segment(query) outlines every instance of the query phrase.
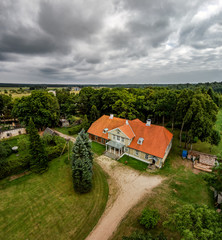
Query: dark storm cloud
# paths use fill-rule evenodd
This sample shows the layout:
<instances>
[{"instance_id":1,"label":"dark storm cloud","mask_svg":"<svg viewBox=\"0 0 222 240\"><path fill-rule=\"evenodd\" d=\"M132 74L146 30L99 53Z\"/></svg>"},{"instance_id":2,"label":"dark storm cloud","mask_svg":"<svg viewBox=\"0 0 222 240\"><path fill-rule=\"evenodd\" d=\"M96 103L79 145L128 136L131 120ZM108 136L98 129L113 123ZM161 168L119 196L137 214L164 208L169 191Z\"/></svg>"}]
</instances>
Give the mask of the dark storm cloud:
<instances>
[{"instance_id":1,"label":"dark storm cloud","mask_svg":"<svg viewBox=\"0 0 222 240\"><path fill-rule=\"evenodd\" d=\"M1 53L0 56L0 61L8 61L9 59L6 55Z\"/></svg>"},{"instance_id":2,"label":"dark storm cloud","mask_svg":"<svg viewBox=\"0 0 222 240\"><path fill-rule=\"evenodd\" d=\"M53 1L50 2L44 1L40 3L39 23L40 27L48 33L55 37L61 40L68 40L73 38L80 39L84 39L89 37L96 32L101 28L102 24L100 20L101 16L92 11L88 13L85 12L84 9L80 9L81 6L76 5L69 2L71 4L66 4L66 2L62 2L56 5Z\"/></svg>"},{"instance_id":3,"label":"dark storm cloud","mask_svg":"<svg viewBox=\"0 0 222 240\"><path fill-rule=\"evenodd\" d=\"M42 68L41 67L40 72L47 74L51 74L49 75L53 74L57 74L58 73L58 69L46 67L47 68Z\"/></svg>"},{"instance_id":4,"label":"dark storm cloud","mask_svg":"<svg viewBox=\"0 0 222 240\"><path fill-rule=\"evenodd\" d=\"M22 30L23 34L5 34L1 37L0 42L0 51L3 52L15 53L26 54L43 54L52 52L56 50L56 45L52 39L46 36L42 36L37 34L29 34L28 28L27 31L23 31Z\"/></svg>"},{"instance_id":5,"label":"dark storm cloud","mask_svg":"<svg viewBox=\"0 0 222 240\"><path fill-rule=\"evenodd\" d=\"M95 56L96 57L93 57L86 59L86 62L92 64L97 64L101 62L101 59L100 58Z\"/></svg>"},{"instance_id":6,"label":"dark storm cloud","mask_svg":"<svg viewBox=\"0 0 222 240\"><path fill-rule=\"evenodd\" d=\"M195 0L191 1L177 0L119 0L96 1L90 0L81 1L73 0L56 1L52 0L38 0L34 1L26 0L1 0L0 5L0 69L4 70L4 76L1 71L1 80L12 82L14 78L19 81L48 82L52 81L57 82L65 81L70 83L74 81L88 83L95 81L99 83L120 82L156 82L193 81L200 77L199 81L219 81L222 72L217 70L221 64L220 57L222 53L222 4L220 0Z\"/></svg>"}]
</instances>

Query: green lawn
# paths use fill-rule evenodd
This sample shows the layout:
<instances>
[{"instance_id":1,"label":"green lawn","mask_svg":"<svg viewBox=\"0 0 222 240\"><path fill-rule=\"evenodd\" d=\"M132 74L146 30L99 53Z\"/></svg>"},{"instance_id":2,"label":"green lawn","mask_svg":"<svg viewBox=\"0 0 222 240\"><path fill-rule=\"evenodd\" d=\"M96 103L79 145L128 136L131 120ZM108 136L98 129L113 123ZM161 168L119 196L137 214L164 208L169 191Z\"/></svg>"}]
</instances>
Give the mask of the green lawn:
<instances>
[{"instance_id":1,"label":"green lawn","mask_svg":"<svg viewBox=\"0 0 222 240\"><path fill-rule=\"evenodd\" d=\"M74 193L71 174L71 169L67 157L67 153L65 155L50 162L49 170L45 173L41 175L31 174L10 182L6 179L0 180L0 239L8 239L12 240L23 239L84 239L89 233L95 225L103 212L108 198L108 186L106 177L101 169L96 163L94 164L93 189L90 193L81 195Z\"/></svg>"},{"instance_id":2,"label":"green lawn","mask_svg":"<svg viewBox=\"0 0 222 240\"><path fill-rule=\"evenodd\" d=\"M105 147L105 146L96 142L93 142L92 140L92 151L96 154L100 156L101 155L104 153L106 148Z\"/></svg>"},{"instance_id":3,"label":"green lawn","mask_svg":"<svg viewBox=\"0 0 222 240\"><path fill-rule=\"evenodd\" d=\"M69 135L75 137L77 136L77 134L73 135L70 135L69 132L70 127L58 127L54 128L54 129L64 134Z\"/></svg>"},{"instance_id":4,"label":"green lawn","mask_svg":"<svg viewBox=\"0 0 222 240\"><path fill-rule=\"evenodd\" d=\"M147 169L148 164L144 162L142 162L132 157L125 155L118 160L118 161L133 168L137 170L144 171Z\"/></svg>"}]
</instances>

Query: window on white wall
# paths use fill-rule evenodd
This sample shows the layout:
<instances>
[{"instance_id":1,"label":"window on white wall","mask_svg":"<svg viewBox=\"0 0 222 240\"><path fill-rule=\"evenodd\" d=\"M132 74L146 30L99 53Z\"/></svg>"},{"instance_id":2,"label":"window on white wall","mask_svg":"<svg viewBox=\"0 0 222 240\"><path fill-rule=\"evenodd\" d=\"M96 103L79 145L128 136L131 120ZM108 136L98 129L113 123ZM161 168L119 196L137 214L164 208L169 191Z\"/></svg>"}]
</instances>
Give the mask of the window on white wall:
<instances>
[{"instance_id":1,"label":"window on white wall","mask_svg":"<svg viewBox=\"0 0 222 240\"><path fill-rule=\"evenodd\" d=\"M115 140L115 135L113 135L113 140Z\"/></svg>"},{"instance_id":2,"label":"window on white wall","mask_svg":"<svg viewBox=\"0 0 222 240\"><path fill-rule=\"evenodd\" d=\"M129 148L125 148L125 151L128 152L129 150Z\"/></svg>"},{"instance_id":3,"label":"window on white wall","mask_svg":"<svg viewBox=\"0 0 222 240\"><path fill-rule=\"evenodd\" d=\"M120 141L120 136L117 136L117 141Z\"/></svg>"},{"instance_id":4,"label":"window on white wall","mask_svg":"<svg viewBox=\"0 0 222 240\"><path fill-rule=\"evenodd\" d=\"M148 159L148 154L145 154L145 159Z\"/></svg>"},{"instance_id":5,"label":"window on white wall","mask_svg":"<svg viewBox=\"0 0 222 240\"><path fill-rule=\"evenodd\" d=\"M135 152L136 156L138 156L139 155L139 151L137 149Z\"/></svg>"},{"instance_id":6,"label":"window on white wall","mask_svg":"<svg viewBox=\"0 0 222 240\"><path fill-rule=\"evenodd\" d=\"M124 142L124 138L123 137L121 138L122 142Z\"/></svg>"}]
</instances>

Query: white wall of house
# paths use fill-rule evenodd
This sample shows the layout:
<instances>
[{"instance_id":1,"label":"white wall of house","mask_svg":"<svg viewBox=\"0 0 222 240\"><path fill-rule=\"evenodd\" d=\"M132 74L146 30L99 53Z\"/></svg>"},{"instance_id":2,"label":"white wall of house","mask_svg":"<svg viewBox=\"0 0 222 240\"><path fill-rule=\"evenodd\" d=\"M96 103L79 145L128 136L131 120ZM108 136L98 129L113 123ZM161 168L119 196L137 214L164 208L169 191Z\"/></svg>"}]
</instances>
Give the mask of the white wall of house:
<instances>
[{"instance_id":1,"label":"white wall of house","mask_svg":"<svg viewBox=\"0 0 222 240\"><path fill-rule=\"evenodd\" d=\"M16 128L18 129L7 130L0 133L0 139L4 139L12 137L23 134L26 134L26 129L24 128Z\"/></svg>"}]
</instances>

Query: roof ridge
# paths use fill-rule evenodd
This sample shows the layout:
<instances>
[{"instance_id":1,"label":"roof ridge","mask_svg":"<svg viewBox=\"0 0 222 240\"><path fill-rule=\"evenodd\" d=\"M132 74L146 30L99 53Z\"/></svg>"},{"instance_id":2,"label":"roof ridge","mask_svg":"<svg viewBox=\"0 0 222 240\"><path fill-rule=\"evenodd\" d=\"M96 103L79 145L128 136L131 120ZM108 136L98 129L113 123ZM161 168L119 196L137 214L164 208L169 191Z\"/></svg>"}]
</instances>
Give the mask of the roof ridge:
<instances>
[{"instance_id":1,"label":"roof ridge","mask_svg":"<svg viewBox=\"0 0 222 240\"><path fill-rule=\"evenodd\" d=\"M133 130L131 126L130 125L130 123L127 124L129 125L134 135L135 138L136 135Z\"/></svg>"}]
</instances>

